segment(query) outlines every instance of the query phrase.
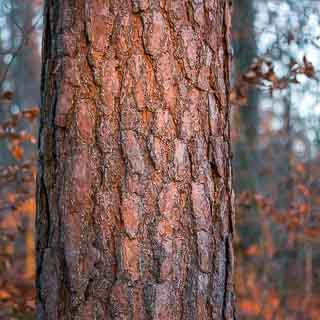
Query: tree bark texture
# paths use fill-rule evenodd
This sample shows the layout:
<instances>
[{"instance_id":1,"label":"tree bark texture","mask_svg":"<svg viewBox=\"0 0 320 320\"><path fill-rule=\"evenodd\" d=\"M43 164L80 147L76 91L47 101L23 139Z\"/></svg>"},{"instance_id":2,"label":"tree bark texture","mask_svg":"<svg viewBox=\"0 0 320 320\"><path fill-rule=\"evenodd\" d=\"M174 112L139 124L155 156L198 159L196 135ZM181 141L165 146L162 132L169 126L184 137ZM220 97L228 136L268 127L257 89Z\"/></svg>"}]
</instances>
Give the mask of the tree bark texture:
<instances>
[{"instance_id":1,"label":"tree bark texture","mask_svg":"<svg viewBox=\"0 0 320 320\"><path fill-rule=\"evenodd\" d=\"M229 1L219 0L162 0L95 0L59 1L47 0L44 11L45 23L43 48L42 101L39 146L39 166L37 200L37 319L185 319L235 319L233 280L233 240L234 220L229 124L230 16Z\"/></svg>"}]
</instances>

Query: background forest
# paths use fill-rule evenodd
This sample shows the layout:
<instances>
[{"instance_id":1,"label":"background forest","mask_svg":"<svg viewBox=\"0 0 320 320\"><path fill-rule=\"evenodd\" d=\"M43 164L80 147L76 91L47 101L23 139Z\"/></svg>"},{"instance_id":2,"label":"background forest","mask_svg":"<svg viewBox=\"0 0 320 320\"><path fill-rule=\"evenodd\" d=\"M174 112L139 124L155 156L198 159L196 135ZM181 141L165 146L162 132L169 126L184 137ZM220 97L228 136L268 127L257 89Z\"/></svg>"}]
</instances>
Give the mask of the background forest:
<instances>
[{"instance_id":1,"label":"background forest","mask_svg":"<svg viewBox=\"0 0 320 320\"><path fill-rule=\"evenodd\" d=\"M231 97L233 105L232 122L234 185L237 194L236 281L238 312L240 319L319 319L320 309L320 133L320 89L319 84L320 40L319 2L308 0L234 0L234 16L233 27L234 49L233 88ZM33 319L35 306L34 297L34 277L35 273L34 252L35 182L38 108L40 103L41 42L42 26L42 0L0 0L0 241L0 319Z\"/></svg>"}]
</instances>

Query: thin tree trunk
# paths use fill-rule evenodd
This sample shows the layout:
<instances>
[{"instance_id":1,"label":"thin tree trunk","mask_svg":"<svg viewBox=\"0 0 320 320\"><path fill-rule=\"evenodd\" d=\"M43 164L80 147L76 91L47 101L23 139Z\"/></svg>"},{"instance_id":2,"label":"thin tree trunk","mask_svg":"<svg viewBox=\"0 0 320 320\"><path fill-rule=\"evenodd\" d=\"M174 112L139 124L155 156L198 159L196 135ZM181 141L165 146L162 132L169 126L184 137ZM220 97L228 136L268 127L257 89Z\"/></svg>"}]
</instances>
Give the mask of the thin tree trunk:
<instances>
[{"instance_id":1,"label":"thin tree trunk","mask_svg":"<svg viewBox=\"0 0 320 320\"><path fill-rule=\"evenodd\" d=\"M313 288L313 254L312 247L311 243L307 242L305 244L305 296L303 304L304 310L307 310L311 308L312 300Z\"/></svg>"},{"instance_id":2,"label":"thin tree trunk","mask_svg":"<svg viewBox=\"0 0 320 320\"><path fill-rule=\"evenodd\" d=\"M284 125L283 132L285 136L284 138L285 142L283 166L282 171L282 183L280 184L279 197L279 204L281 208L289 209L293 205L294 201L294 193L293 195L294 182L292 174L292 158L293 154L292 145L293 141L292 136L292 108L291 89L289 88L288 96L284 97L284 109L285 107L283 118Z\"/></svg>"},{"instance_id":3,"label":"thin tree trunk","mask_svg":"<svg viewBox=\"0 0 320 320\"><path fill-rule=\"evenodd\" d=\"M44 11L45 23L43 49L42 102L39 147L39 166L37 200L37 319L193 319L235 319L233 280L233 249L232 244L234 225L233 193L231 183L230 139L229 130L230 10L228 1L119 0L109 1L47 1Z\"/></svg>"}]
</instances>

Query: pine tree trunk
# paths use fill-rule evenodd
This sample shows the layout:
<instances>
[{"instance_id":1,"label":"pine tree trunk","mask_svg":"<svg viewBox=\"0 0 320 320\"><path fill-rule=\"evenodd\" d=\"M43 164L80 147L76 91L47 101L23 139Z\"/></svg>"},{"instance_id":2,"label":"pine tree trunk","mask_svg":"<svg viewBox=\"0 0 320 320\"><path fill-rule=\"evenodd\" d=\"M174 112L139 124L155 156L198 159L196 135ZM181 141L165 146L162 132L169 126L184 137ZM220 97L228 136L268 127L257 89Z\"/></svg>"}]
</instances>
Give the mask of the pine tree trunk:
<instances>
[{"instance_id":1,"label":"pine tree trunk","mask_svg":"<svg viewBox=\"0 0 320 320\"><path fill-rule=\"evenodd\" d=\"M197 1L175 0L96 0L60 1L47 0L45 8L45 26L43 48L42 101L39 148L39 166L37 200L37 319L171 319L235 319L233 281L233 250L232 243L234 224L233 193L231 183L231 169L229 128L230 12L229 3L222 0Z\"/></svg>"}]
</instances>

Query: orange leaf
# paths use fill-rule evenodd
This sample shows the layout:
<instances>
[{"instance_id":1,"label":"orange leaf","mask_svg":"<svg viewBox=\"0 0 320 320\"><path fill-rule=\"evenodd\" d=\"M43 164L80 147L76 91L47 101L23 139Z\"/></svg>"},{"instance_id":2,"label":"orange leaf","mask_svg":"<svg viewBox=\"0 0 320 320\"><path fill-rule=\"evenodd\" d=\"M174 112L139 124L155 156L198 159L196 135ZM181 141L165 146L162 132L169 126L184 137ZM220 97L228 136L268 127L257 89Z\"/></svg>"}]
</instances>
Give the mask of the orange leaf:
<instances>
[{"instance_id":1,"label":"orange leaf","mask_svg":"<svg viewBox=\"0 0 320 320\"><path fill-rule=\"evenodd\" d=\"M14 95L15 94L11 91L6 91L2 93L0 97L1 100L12 100Z\"/></svg>"},{"instance_id":2,"label":"orange leaf","mask_svg":"<svg viewBox=\"0 0 320 320\"><path fill-rule=\"evenodd\" d=\"M0 290L0 300L5 300L10 298L10 294L5 290Z\"/></svg>"},{"instance_id":3,"label":"orange leaf","mask_svg":"<svg viewBox=\"0 0 320 320\"><path fill-rule=\"evenodd\" d=\"M297 187L298 191L302 193L303 195L307 197L310 196L310 191L305 185L301 184L300 183Z\"/></svg>"},{"instance_id":4,"label":"orange leaf","mask_svg":"<svg viewBox=\"0 0 320 320\"><path fill-rule=\"evenodd\" d=\"M258 245L251 245L251 246L247 248L246 253L249 256L258 256L260 253L260 249Z\"/></svg>"},{"instance_id":5,"label":"orange leaf","mask_svg":"<svg viewBox=\"0 0 320 320\"><path fill-rule=\"evenodd\" d=\"M298 210L300 214L308 214L310 210L310 206L308 204L304 203L302 205L301 203L298 207Z\"/></svg>"},{"instance_id":6,"label":"orange leaf","mask_svg":"<svg viewBox=\"0 0 320 320\"><path fill-rule=\"evenodd\" d=\"M12 145L10 149L11 153L16 160L21 160L21 159L23 155L23 149L18 145Z\"/></svg>"},{"instance_id":7,"label":"orange leaf","mask_svg":"<svg viewBox=\"0 0 320 320\"><path fill-rule=\"evenodd\" d=\"M260 311L260 307L258 303L250 300L248 299L243 299L243 300L239 302L239 306L241 311L246 314L251 316L255 316L259 315Z\"/></svg>"},{"instance_id":8,"label":"orange leaf","mask_svg":"<svg viewBox=\"0 0 320 320\"><path fill-rule=\"evenodd\" d=\"M302 175L305 174L305 168L303 164L297 164L295 167L296 171L300 174Z\"/></svg>"}]
</instances>

